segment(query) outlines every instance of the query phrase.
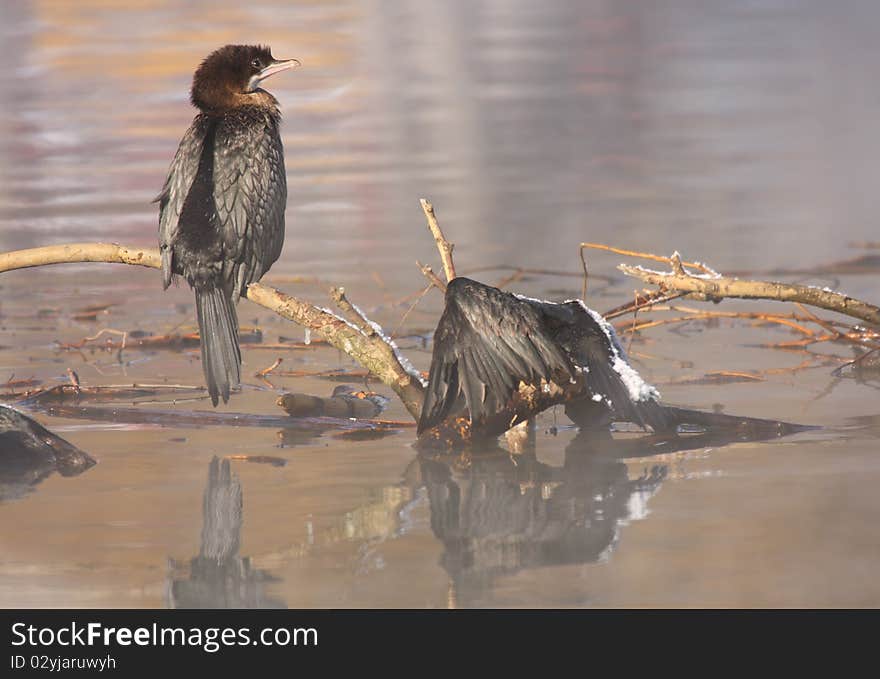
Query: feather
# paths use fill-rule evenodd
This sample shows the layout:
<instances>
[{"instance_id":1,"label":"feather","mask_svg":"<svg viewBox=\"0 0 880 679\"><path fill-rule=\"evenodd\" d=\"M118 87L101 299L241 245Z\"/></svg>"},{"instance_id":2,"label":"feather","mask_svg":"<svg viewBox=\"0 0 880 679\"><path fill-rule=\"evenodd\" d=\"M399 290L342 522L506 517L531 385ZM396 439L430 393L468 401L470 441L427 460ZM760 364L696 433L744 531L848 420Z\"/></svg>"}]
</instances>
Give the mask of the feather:
<instances>
[{"instance_id":1,"label":"feather","mask_svg":"<svg viewBox=\"0 0 880 679\"><path fill-rule=\"evenodd\" d=\"M628 364L613 329L599 316L577 301L560 304L520 297L465 278L455 278L447 287L446 306L436 329L428 386L418 429L420 434L449 418L467 415L475 429L488 419L506 410L520 382L538 386L541 382L574 379L580 373L585 374L586 392L583 409L603 408L616 418L658 428L664 428L663 406L656 401L656 391L644 384ZM643 387L634 395L633 382Z\"/></svg>"}]
</instances>

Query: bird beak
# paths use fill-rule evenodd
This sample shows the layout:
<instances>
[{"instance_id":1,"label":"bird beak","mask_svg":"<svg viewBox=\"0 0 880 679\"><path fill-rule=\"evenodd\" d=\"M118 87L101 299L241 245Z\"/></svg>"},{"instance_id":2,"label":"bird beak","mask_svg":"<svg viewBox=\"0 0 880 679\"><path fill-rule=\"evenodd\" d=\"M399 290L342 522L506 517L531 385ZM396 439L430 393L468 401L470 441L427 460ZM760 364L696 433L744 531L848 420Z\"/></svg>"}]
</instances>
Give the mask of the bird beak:
<instances>
[{"instance_id":1,"label":"bird beak","mask_svg":"<svg viewBox=\"0 0 880 679\"><path fill-rule=\"evenodd\" d=\"M296 59L292 59L288 60L276 60L261 70L257 76L258 83L261 82L274 74L301 66L301 63Z\"/></svg>"}]
</instances>

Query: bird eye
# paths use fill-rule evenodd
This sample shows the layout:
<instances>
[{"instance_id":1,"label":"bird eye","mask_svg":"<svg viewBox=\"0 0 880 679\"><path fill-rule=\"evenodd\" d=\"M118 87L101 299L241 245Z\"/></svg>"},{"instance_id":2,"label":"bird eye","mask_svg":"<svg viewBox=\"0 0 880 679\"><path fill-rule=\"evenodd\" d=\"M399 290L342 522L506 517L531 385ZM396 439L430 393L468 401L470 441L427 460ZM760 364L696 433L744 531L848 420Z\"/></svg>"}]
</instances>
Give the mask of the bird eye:
<instances>
[{"instance_id":1,"label":"bird eye","mask_svg":"<svg viewBox=\"0 0 880 679\"><path fill-rule=\"evenodd\" d=\"M251 63L252 67L258 70L262 68L262 63L260 59L256 58Z\"/></svg>"}]
</instances>

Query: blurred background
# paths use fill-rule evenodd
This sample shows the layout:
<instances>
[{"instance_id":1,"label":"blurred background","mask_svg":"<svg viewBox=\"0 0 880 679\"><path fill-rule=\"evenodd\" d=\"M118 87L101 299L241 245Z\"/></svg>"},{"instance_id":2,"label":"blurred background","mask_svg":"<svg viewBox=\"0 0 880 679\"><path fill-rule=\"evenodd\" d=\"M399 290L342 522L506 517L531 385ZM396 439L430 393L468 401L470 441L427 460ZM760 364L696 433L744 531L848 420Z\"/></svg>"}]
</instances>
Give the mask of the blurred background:
<instances>
[{"instance_id":1,"label":"blurred background","mask_svg":"<svg viewBox=\"0 0 880 679\"><path fill-rule=\"evenodd\" d=\"M298 57L304 68L269 83L283 105L290 199L290 236L280 270L337 274L369 263L387 272L403 269L400 250L425 259L431 255L416 198L431 197L465 265L515 259L537 267L577 267L575 244L594 239L668 254L675 247L724 269L815 264L845 252L848 240L876 236L880 200L871 170L880 149L877 127L880 92L871 86L880 48L875 38L880 10L868 0L829 4L811 0L711 1L569 1L333 2L13 2L3 4L0 236L5 249L58 240L111 238L145 245L154 242L156 209L151 205L180 137L193 116L187 96L192 72L206 53L227 42L267 42L278 57Z\"/></svg>"},{"instance_id":2,"label":"blurred background","mask_svg":"<svg viewBox=\"0 0 880 679\"><path fill-rule=\"evenodd\" d=\"M152 248L156 242L158 193L179 140L195 113L187 100L192 73L203 57L225 43L266 43L277 58L298 58L304 66L266 82L281 104L289 193L286 249L265 280L324 305L329 284L340 284L385 327L396 328L407 306L395 302L425 287L416 259L439 266L417 199L432 199L462 272L517 265L566 275L523 276L514 289L555 299L580 294L578 243L589 241L703 261L724 272L798 271L786 279L835 287L877 303L878 276L810 274L861 253L853 244L878 240L880 122L880 5L870 0L463 0L181 1L7 1L0 8L0 251L73 241L113 241ZM292 442L275 430L228 427L170 428L44 416L40 420L98 458L101 464L77 479L48 478L34 493L0 504L0 605L58 605L521 606L878 605L878 445L877 386L832 382L829 368L736 385L666 386L683 376L719 369L767 368L798 361L756 348L767 331L729 326L711 331L658 331L647 346L636 342L638 365L672 403L824 425L824 431L773 443L737 445L655 461L570 466L574 436L552 412L539 425L539 458L564 470L495 468L453 483L435 468L413 480L412 432L369 443L310 437ZM88 385L156 379L201 383L197 351L116 356L58 352L56 342L74 342L105 327L163 333L195 322L187 286L162 294L158 272L100 265L76 265L3 275L1 371L59 382L71 366ZM288 466L234 465L245 503L241 540L227 556L249 599L190 583L230 576L197 560L205 479L214 454L280 454ZM531 525L498 522L449 528L450 498L471 495L504 516L528 496ZM309 379L280 381L274 391L245 390L226 409L273 414L278 390L328 394L333 385ZM591 273L613 277L587 301L601 310L631 299L634 284L614 272L620 257L591 253ZM270 340L302 331L242 302L239 316L264 328ZM433 291L409 318L408 327L428 339L443 300ZM334 350L285 356L285 366L321 369L346 363ZM245 349L245 375L271 363L275 354ZM431 345L413 340L403 348L425 370ZM67 311L89 304L113 304L87 323ZM568 542L558 535L593 525L602 534ZM568 520L536 529L536 515ZM560 482L571 496L551 500ZM388 416L406 417L396 402Z\"/></svg>"}]
</instances>

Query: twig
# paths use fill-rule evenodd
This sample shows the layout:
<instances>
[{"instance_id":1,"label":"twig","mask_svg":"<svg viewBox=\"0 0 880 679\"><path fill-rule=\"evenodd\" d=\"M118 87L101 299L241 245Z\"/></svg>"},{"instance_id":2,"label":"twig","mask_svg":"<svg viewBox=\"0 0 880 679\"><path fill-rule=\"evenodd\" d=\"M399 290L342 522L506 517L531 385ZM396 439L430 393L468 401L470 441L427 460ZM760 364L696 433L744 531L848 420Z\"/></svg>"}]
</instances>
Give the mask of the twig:
<instances>
[{"instance_id":1,"label":"twig","mask_svg":"<svg viewBox=\"0 0 880 679\"><path fill-rule=\"evenodd\" d=\"M587 297L588 283L589 273L587 264L584 253L585 244L583 242L579 249L579 254L582 266L583 276L582 290L581 299L585 301Z\"/></svg>"},{"instance_id":2,"label":"twig","mask_svg":"<svg viewBox=\"0 0 880 679\"><path fill-rule=\"evenodd\" d=\"M873 371L877 372L880 367L880 348L876 348L863 354L854 360L846 363L833 371L832 374L836 377L843 377L851 375L849 374L857 375L864 372Z\"/></svg>"},{"instance_id":3,"label":"twig","mask_svg":"<svg viewBox=\"0 0 880 679\"><path fill-rule=\"evenodd\" d=\"M496 283L494 287L501 289L505 288L508 285L519 280L523 277L524 273L523 269L518 269L511 274L501 279Z\"/></svg>"},{"instance_id":4,"label":"twig","mask_svg":"<svg viewBox=\"0 0 880 679\"><path fill-rule=\"evenodd\" d=\"M424 213L430 230L435 240L440 255L447 281L453 280L456 276L452 255L454 247L454 243L449 242L445 237L437 221L432 204L427 199L421 198L420 203Z\"/></svg>"},{"instance_id":5,"label":"twig","mask_svg":"<svg viewBox=\"0 0 880 679\"><path fill-rule=\"evenodd\" d=\"M835 333L840 336L841 335L832 324L820 318L813 313L802 304L796 301L795 305L815 323L827 331L833 333Z\"/></svg>"},{"instance_id":6,"label":"twig","mask_svg":"<svg viewBox=\"0 0 880 679\"><path fill-rule=\"evenodd\" d=\"M124 349L126 346L126 342L128 333L126 331L122 331L110 328L104 328L93 336L85 337L82 341L83 345L87 342L96 340L106 333L107 334L115 334L122 337L120 349Z\"/></svg>"},{"instance_id":7,"label":"twig","mask_svg":"<svg viewBox=\"0 0 880 679\"><path fill-rule=\"evenodd\" d=\"M635 336L635 331L638 313L641 307L638 305L639 298L637 290L634 294L633 307L632 324L627 349L626 348L627 354L631 354L632 343Z\"/></svg>"},{"instance_id":8,"label":"twig","mask_svg":"<svg viewBox=\"0 0 880 679\"><path fill-rule=\"evenodd\" d=\"M670 306L663 309L673 311L687 313L687 316L657 319L627 326L627 322L616 324L614 328L621 332L635 332L653 327L697 320L716 319L723 318L755 320L778 324L787 326L809 337L815 336L814 332L793 321L800 318L793 314L785 316L754 312L730 312L706 311L679 306Z\"/></svg>"},{"instance_id":9,"label":"twig","mask_svg":"<svg viewBox=\"0 0 880 679\"><path fill-rule=\"evenodd\" d=\"M367 319L363 312L351 303L345 295L345 289L342 287L333 287L330 291L331 298L340 310L351 320L352 320L365 336L369 338L376 336L376 330L372 323Z\"/></svg>"},{"instance_id":10,"label":"twig","mask_svg":"<svg viewBox=\"0 0 880 679\"><path fill-rule=\"evenodd\" d=\"M671 257L666 257L653 254L617 248L601 244L584 242L580 244L581 258L583 262L583 249L587 248L601 250L632 257L647 259L654 261L663 262L672 265L676 256L680 265L690 268L696 269L710 275L715 275L716 272L704 264L697 262L682 262L680 256L677 252Z\"/></svg>"},{"instance_id":11,"label":"twig","mask_svg":"<svg viewBox=\"0 0 880 679\"><path fill-rule=\"evenodd\" d=\"M416 262L425 277L432 283L432 286L436 287L445 294L447 285L437 275L429 265L425 265L418 261Z\"/></svg>"},{"instance_id":12,"label":"twig","mask_svg":"<svg viewBox=\"0 0 880 679\"><path fill-rule=\"evenodd\" d=\"M683 297L686 293L677 293L669 294L662 291L650 291L643 290L641 293L637 292L634 300L605 312L603 316L606 320L610 320L619 316L634 312Z\"/></svg>"},{"instance_id":13,"label":"twig","mask_svg":"<svg viewBox=\"0 0 880 679\"><path fill-rule=\"evenodd\" d=\"M430 284L424 288L418 296L411 304L403 315L392 333L389 338L394 339L411 313L429 291L434 287L433 284Z\"/></svg>"},{"instance_id":14,"label":"twig","mask_svg":"<svg viewBox=\"0 0 880 679\"><path fill-rule=\"evenodd\" d=\"M558 277L581 278L583 274L582 272L554 270L554 269L524 267L519 265L505 264L495 264L482 266L467 270L461 275L468 276L473 276L479 273L483 273L493 271L509 270L519 272L524 275L532 275ZM591 274L591 277L610 283L614 281L612 277L599 274Z\"/></svg>"},{"instance_id":15,"label":"twig","mask_svg":"<svg viewBox=\"0 0 880 679\"><path fill-rule=\"evenodd\" d=\"M271 373L283 362L283 358L279 357L269 366L258 371L255 376L259 377L263 377Z\"/></svg>"},{"instance_id":16,"label":"twig","mask_svg":"<svg viewBox=\"0 0 880 679\"><path fill-rule=\"evenodd\" d=\"M272 373L273 376L280 377L305 377L326 378L340 380L365 380L373 375L367 370L328 369L330 370L294 370L290 371L286 370L277 370Z\"/></svg>"}]
</instances>

